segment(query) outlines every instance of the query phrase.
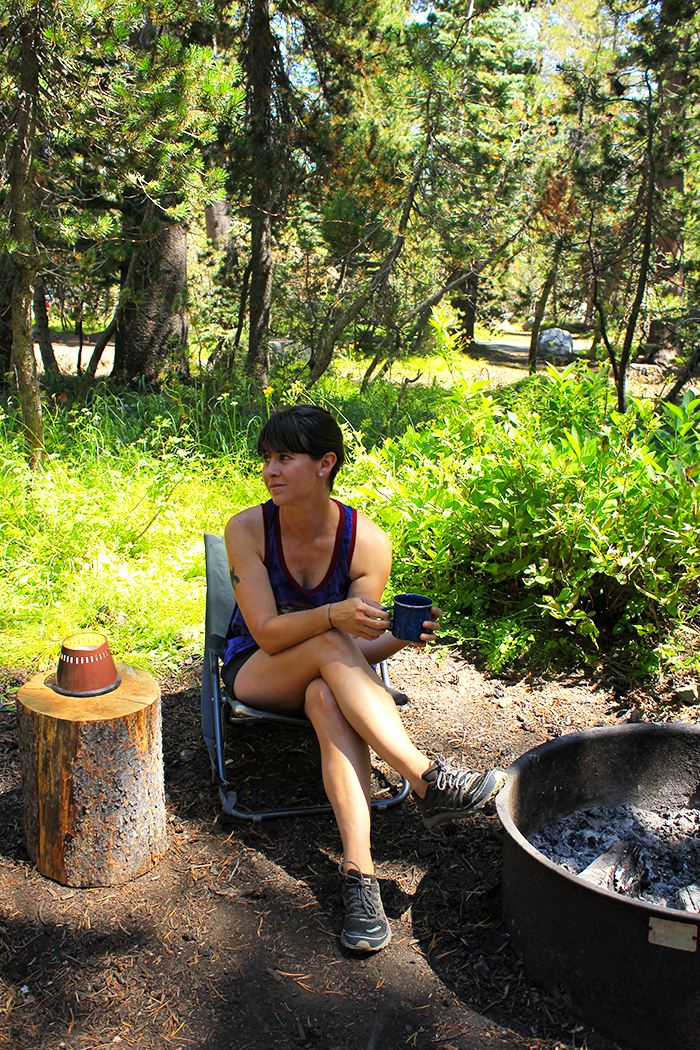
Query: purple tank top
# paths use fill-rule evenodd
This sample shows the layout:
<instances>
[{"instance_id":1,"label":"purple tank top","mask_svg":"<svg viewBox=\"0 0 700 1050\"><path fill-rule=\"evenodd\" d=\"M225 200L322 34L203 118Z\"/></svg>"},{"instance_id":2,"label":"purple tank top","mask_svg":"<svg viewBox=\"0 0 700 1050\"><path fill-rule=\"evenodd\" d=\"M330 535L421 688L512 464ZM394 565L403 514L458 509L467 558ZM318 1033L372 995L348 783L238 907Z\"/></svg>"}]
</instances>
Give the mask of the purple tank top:
<instances>
[{"instance_id":1,"label":"purple tank top","mask_svg":"<svg viewBox=\"0 0 700 1050\"><path fill-rule=\"evenodd\" d=\"M262 504L265 540L264 563L267 569L277 609L280 614L317 607L344 600L347 596L351 581L350 568L356 540L356 514L354 509L334 500L339 509L339 518L333 552L327 573L318 586L310 590L302 587L294 580L286 564L280 531L279 512L273 501ZM228 629L225 642L224 659L225 664L239 653L256 644L248 629L240 610L236 604Z\"/></svg>"}]
</instances>

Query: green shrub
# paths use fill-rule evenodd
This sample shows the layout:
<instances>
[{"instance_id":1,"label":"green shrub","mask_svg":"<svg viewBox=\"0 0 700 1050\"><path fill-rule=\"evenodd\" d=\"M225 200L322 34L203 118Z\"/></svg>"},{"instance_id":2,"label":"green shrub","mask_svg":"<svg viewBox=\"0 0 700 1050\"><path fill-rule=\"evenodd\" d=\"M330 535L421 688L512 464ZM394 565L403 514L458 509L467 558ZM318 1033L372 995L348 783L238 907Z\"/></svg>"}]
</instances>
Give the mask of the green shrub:
<instances>
[{"instance_id":1,"label":"green shrub","mask_svg":"<svg viewBox=\"0 0 700 1050\"><path fill-rule=\"evenodd\" d=\"M481 384L456 389L441 421L389 441L367 454L352 495L391 531L396 545L394 587L427 590L446 611L445 623L458 641L473 640L497 668L528 652L532 660L548 662L560 651L570 660L572 635L589 642L579 647L580 655L593 654L601 639L646 670L657 661L650 643L660 641L674 623L690 621L697 613L699 546L697 467L698 402L688 398L681 406L655 406L649 401L634 401L624 417L609 408L607 378L573 367L562 373L550 368L545 379L505 398L486 395Z\"/></svg>"}]
</instances>

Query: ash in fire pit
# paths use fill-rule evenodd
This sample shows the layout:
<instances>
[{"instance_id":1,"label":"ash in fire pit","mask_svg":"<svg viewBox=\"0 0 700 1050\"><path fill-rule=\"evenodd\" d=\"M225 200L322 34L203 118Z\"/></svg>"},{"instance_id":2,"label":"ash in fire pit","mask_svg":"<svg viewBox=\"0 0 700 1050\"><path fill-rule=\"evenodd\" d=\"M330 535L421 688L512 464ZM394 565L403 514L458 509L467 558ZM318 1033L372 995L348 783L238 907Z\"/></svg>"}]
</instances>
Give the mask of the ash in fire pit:
<instances>
[{"instance_id":1,"label":"ash in fire pit","mask_svg":"<svg viewBox=\"0 0 700 1050\"><path fill-rule=\"evenodd\" d=\"M653 809L630 805L587 808L568 815L529 836L532 845L552 861L572 873L604 887L660 906L700 912L700 821L700 811L686 807L672 809L666 806Z\"/></svg>"},{"instance_id":2,"label":"ash in fire pit","mask_svg":"<svg viewBox=\"0 0 700 1050\"><path fill-rule=\"evenodd\" d=\"M507 926L528 973L565 1001L576 1015L635 1050L700 1050L700 909L678 910L684 890L691 899L700 876L700 725L642 723L595 729L558 738L520 757L510 768L508 781L495 802L504 828L503 865L503 903ZM638 880L637 898L619 892L625 883L633 889Z\"/></svg>"}]
</instances>

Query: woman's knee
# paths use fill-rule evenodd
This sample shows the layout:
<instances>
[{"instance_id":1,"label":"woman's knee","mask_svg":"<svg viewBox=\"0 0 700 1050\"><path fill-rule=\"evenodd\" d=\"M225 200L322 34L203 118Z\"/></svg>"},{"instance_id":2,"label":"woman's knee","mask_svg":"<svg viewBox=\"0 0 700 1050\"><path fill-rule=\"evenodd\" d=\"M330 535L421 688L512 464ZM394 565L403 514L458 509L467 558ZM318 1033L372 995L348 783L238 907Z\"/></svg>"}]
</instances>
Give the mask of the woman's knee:
<instances>
[{"instance_id":1,"label":"woman's knee","mask_svg":"<svg viewBox=\"0 0 700 1050\"><path fill-rule=\"evenodd\" d=\"M324 632L313 639L322 662L323 663L329 660L349 660L354 662L360 652L359 648L353 639L344 631L337 629L333 629Z\"/></svg>"},{"instance_id":2,"label":"woman's knee","mask_svg":"<svg viewBox=\"0 0 700 1050\"><path fill-rule=\"evenodd\" d=\"M319 677L310 682L305 691L304 713L315 724L317 720L323 720L341 713L334 695L324 679Z\"/></svg>"},{"instance_id":3,"label":"woman's knee","mask_svg":"<svg viewBox=\"0 0 700 1050\"><path fill-rule=\"evenodd\" d=\"M320 741L326 740L337 740L350 733L354 735L354 731L348 722L330 688L322 678L316 678L307 687L305 697L304 712L311 722Z\"/></svg>"}]
</instances>

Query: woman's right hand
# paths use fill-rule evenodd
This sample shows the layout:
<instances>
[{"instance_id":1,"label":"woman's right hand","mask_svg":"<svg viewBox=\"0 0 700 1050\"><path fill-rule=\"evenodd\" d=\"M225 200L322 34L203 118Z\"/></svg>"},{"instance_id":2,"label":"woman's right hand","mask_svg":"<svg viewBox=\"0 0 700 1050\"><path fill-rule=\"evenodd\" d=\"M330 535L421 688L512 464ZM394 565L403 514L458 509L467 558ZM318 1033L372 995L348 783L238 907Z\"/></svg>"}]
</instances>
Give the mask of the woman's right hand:
<instances>
[{"instance_id":1,"label":"woman's right hand","mask_svg":"<svg viewBox=\"0 0 700 1050\"><path fill-rule=\"evenodd\" d=\"M378 602L368 597L353 597L334 603L329 607L329 620L332 627L343 630L354 636L369 640L376 640L389 629L391 624L391 614Z\"/></svg>"}]
</instances>

